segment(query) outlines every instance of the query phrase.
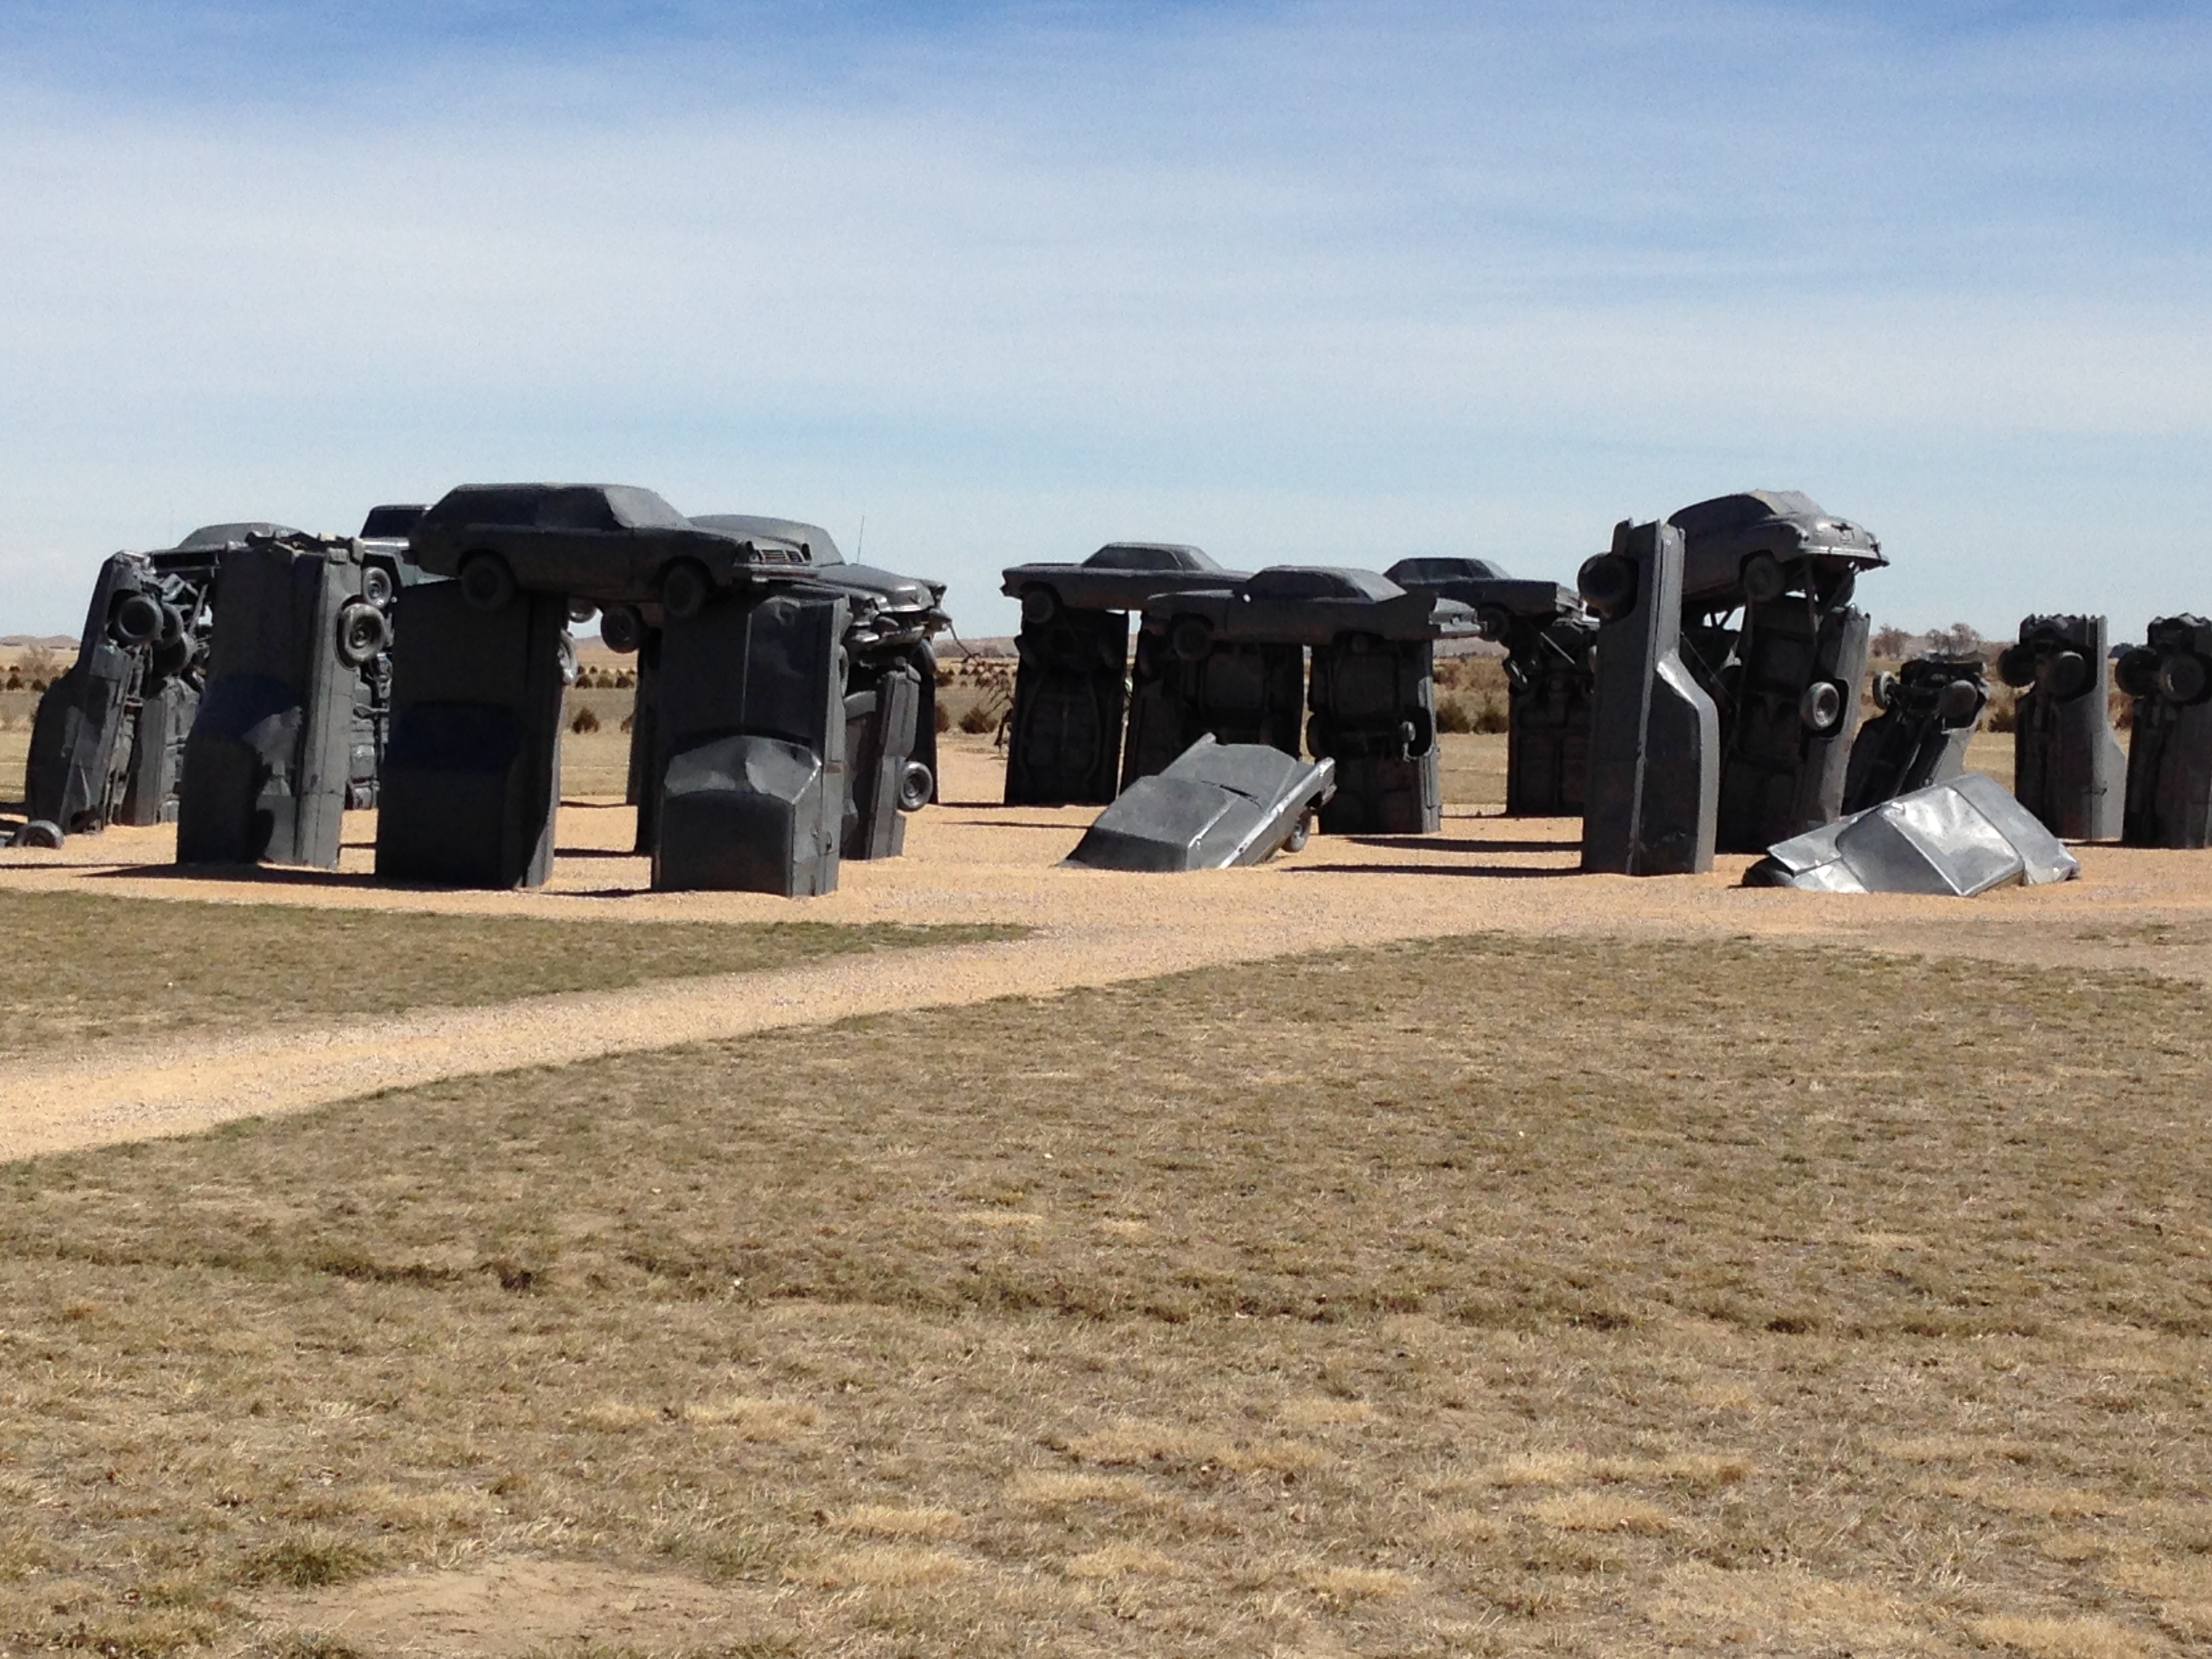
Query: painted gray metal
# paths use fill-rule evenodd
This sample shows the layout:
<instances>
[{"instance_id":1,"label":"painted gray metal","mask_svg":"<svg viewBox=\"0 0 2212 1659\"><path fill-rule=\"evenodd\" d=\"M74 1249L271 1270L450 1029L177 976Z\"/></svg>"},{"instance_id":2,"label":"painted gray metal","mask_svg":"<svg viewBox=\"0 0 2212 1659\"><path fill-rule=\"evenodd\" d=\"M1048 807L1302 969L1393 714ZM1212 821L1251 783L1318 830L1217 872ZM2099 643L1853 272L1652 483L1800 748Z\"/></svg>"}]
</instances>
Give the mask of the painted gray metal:
<instances>
[{"instance_id":1,"label":"painted gray metal","mask_svg":"<svg viewBox=\"0 0 2212 1659\"><path fill-rule=\"evenodd\" d=\"M1121 782L1166 766L1197 733L1185 731L1188 712L1158 685L1133 694L1129 617L1158 595L1242 581L1244 574L1224 570L1200 550L1186 544L1129 542L1104 544L1079 563L1032 562L1002 572L1002 592L1023 605L1014 698L1009 720L1005 802L1022 805L1102 805L1112 801ZM1152 667L1140 646L1136 675L1140 689Z\"/></svg>"},{"instance_id":2,"label":"painted gray metal","mask_svg":"<svg viewBox=\"0 0 2212 1659\"><path fill-rule=\"evenodd\" d=\"M2076 842L2118 840L2124 819L2126 757L2110 720L2111 669L2106 617L2081 616L2031 616L2022 620L2017 641L1999 655L1999 676L2018 690L2014 713L2015 795L2054 835Z\"/></svg>"},{"instance_id":3,"label":"painted gray metal","mask_svg":"<svg viewBox=\"0 0 2212 1659\"><path fill-rule=\"evenodd\" d=\"M1678 650L1682 608L1683 532L1672 524L1624 522L1615 527L1612 550L1585 562L1577 579L1583 600L1600 618L1582 861L1585 871L1637 875L1692 873L1711 869L1715 852L1719 783L1719 733L1715 706L1683 664Z\"/></svg>"},{"instance_id":4,"label":"painted gray metal","mask_svg":"<svg viewBox=\"0 0 2212 1659\"><path fill-rule=\"evenodd\" d=\"M1759 602L1790 590L1810 592L1824 611L1847 604L1859 572L1887 565L1878 538L1863 526L1829 514L1801 491L1760 489L1716 497L1679 509L1667 520L1685 534L1684 605L1691 611L1726 611L1747 601Z\"/></svg>"},{"instance_id":5,"label":"painted gray metal","mask_svg":"<svg viewBox=\"0 0 2212 1659\"><path fill-rule=\"evenodd\" d=\"M1686 538L1682 659L1717 707L1722 749L1717 845L1722 851L1751 852L1832 820L1841 812L1868 653L1869 620L1847 605L1860 572L1886 564L1877 539L1863 527L1835 517L1798 491L1747 491L1694 504L1669 517Z\"/></svg>"},{"instance_id":6,"label":"painted gray metal","mask_svg":"<svg viewBox=\"0 0 2212 1659\"><path fill-rule=\"evenodd\" d=\"M2130 846L2198 848L2212 844L2212 623L2194 615L2177 615L2152 621L2145 644L2123 654L2118 670L2121 689L2134 698L2123 838Z\"/></svg>"},{"instance_id":7,"label":"painted gray metal","mask_svg":"<svg viewBox=\"0 0 2212 1659\"><path fill-rule=\"evenodd\" d=\"M1024 625L1048 622L1060 611L1138 612L1156 595L1198 588L1227 586L1246 580L1245 574L1224 570L1199 548L1177 544L1112 543L1100 548L1079 563L1039 562L1009 568L1002 573L1002 594L1022 601Z\"/></svg>"},{"instance_id":8,"label":"painted gray metal","mask_svg":"<svg viewBox=\"0 0 2212 1659\"><path fill-rule=\"evenodd\" d=\"M114 613L125 598L143 593L151 569L142 554L118 553L104 562L95 583L76 661L49 686L36 708L26 769L25 799L27 820L50 822L64 833L82 833L103 828L119 803L129 762L129 716L144 672L143 653L118 641L113 633Z\"/></svg>"},{"instance_id":9,"label":"painted gray metal","mask_svg":"<svg viewBox=\"0 0 2212 1659\"><path fill-rule=\"evenodd\" d=\"M1895 675L1877 675L1872 691L1881 714L1862 728L1854 742L1846 773L1844 806L1847 813L1856 813L1881 802L1954 778L1963 772L1966 750L1990 698L1981 659L1930 657L1907 660Z\"/></svg>"},{"instance_id":10,"label":"painted gray metal","mask_svg":"<svg viewBox=\"0 0 2212 1659\"><path fill-rule=\"evenodd\" d=\"M1297 755L1301 680L1311 715L1305 735L1315 756L1337 760L1334 797L1322 820L1323 830L1426 833L1440 824L1440 781L1435 738L1431 645L1437 637L1473 637L1480 631L1473 610L1427 589L1408 590L1378 573L1351 568L1281 566L1266 568L1233 586L1158 595L1146 605L1124 784L1159 767L1171 744L1210 733L1224 743L1264 743ZM1311 676L1304 673L1303 647L1314 650Z\"/></svg>"},{"instance_id":11,"label":"painted gray metal","mask_svg":"<svg viewBox=\"0 0 2212 1659\"><path fill-rule=\"evenodd\" d=\"M343 635L358 612L374 612L362 598L364 566L360 542L295 533L280 538L255 535L223 550L216 574L217 603L204 686L186 742L178 810L177 860L181 864L275 862L331 867L337 862L352 757L357 666L341 657Z\"/></svg>"},{"instance_id":12,"label":"painted gray metal","mask_svg":"<svg viewBox=\"0 0 2212 1659\"><path fill-rule=\"evenodd\" d=\"M376 874L386 880L489 889L538 886L550 876L559 789L566 602L559 594L524 594L495 612L471 606L454 582L428 582L407 587L398 598L393 659L392 725L385 755L377 830Z\"/></svg>"},{"instance_id":13,"label":"painted gray metal","mask_svg":"<svg viewBox=\"0 0 2212 1659\"><path fill-rule=\"evenodd\" d=\"M1426 834L1441 828L1441 784L1433 696L1433 644L1428 640L1387 640L1358 632L1313 647L1308 677L1308 748L1313 755L1335 762L1335 793L1319 817L1324 834Z\"/></svg>"},{"instance_id":14,"label":"painted gray metal","mask_svg":"<svg viewBox=\"0 0 2212 1659\"><path fill-rule=\"evenodd\" d=\"M1300 750L1304 672L1304 648L1295 644L1229 643L1209 641L1196 658L1185 657L1172 647L1166 634L1147 627L1136 638L1121 771L1121 789L1164 769L1202 736L1211 735L1224 744L1266 744L1295 757Z\"/></svg>"},{"instance_id":15,"label":"painted gray metal","mask_svg":"<svg viewBox=\"0 0 2212 1659\"><path fill-rule=\"evenodd\" d=\"M493 560L520 589L568 595L601 605L662 604L671 580L688 571L696 574L699 597L715 590L750 587L806 562L796 548L776 538L745 537L697 526L651 490L624 485L532 483L460 486L431 506L410 533L413 558L427 573L461 577L465 566Z\"/></svg>"},{"instance_id":16,"label":"painted gray metal","mask_svg":"<svg viewBox=\"0 0 2212 1659\"><path fill-rule=\"evenodd\" d=\"M934 769L923 757L922 733L926 719L933 731L934 659L924 644L898 659L852 663L846 693L847 799L843 812L841 853L843 859L865 860L896 857L902 853L906 817L934 798Z\"/></svg>"},{"instance_id":17,"label":"painted gray metal","mask_svg":"<svg viewBox=\"0 0 2212 1659\"><path fill-rule=\"evenodd\" d=\"M1174 872L1255 865L1304 840L1304 829L1316 811L1325 811L1334 786L1334 763L1326 758L1308 762L1263 744L1223 744L1204 736L1163 771L1136 781L1097 818L1066 862L1097 870Z\"/></svg>"},{"instance_id":18,"label":"painted gray metal","mask_svg":"<svg viewBox=\"0 0 2212 1659\"><path fill-rule=\"evenodd\" d=\"M1595 679L1594 647L1598 628L1573 590L1550 581L1512 579L1488 561L1431 557L1401 560L1383 574L1409 589L1422 588L1472 608L1482 636L1505 647L1508 693L1507 816L1579 817L1583 811L1588 771L1590 713Z\"/></svg>"},{"instance_id":19,"label":"painted gray metal","mask_svg":"<svg viewBox=\"0 0 2212 1659\"><path fill-rule=\"evenodd\" d=\"M833 891L837 885L847 796L847 662L842 644L851 618L848 595L811 583L795 583L761 594L727 594L710 601L695 617L668 617L661 639L658 834L653 854L653 885L662 890L709 889L768 892L796 898Z\"/></svg>"},{"instance_id":20,"label":"painted gray metal","mask_svg":"<svg viewBox=\"0 0 2212 1659\"><path fill-rule=\"evenodd\" d=\"M1118 787L1127 687L1129 629L1127 612L1058 608L1046 622L1024 625L1017 638L1018 666L1009 726L1004 800L1010 806L1110 803Z\"/></svg>"},{"instance_id":21,"label":"painted gray metal","mask_svg":"<svg viewBox=\"0 0 2212 1659\"><path fill-rule=\"evenodd\" d=\"M1972 773L1886 801L1802 836L1778 843L1744 878L1749 886L1784 886L1835 892L1887 892L1972 896L2004 884L2046 883L2075 878L2079 864L2053 835L2010 793L1984 774Z\"/></svg>"}]
</instances>

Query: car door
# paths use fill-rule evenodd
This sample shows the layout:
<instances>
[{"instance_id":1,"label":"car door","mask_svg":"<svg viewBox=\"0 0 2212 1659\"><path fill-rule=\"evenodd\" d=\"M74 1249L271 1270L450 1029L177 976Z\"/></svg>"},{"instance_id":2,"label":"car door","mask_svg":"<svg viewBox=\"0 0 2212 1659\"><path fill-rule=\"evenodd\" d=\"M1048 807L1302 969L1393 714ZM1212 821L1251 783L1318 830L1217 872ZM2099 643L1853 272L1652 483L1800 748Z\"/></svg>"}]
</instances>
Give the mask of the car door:
<instances>
[{"instance_id":1,"label":"car door","mask_svg":"<svg viewBox=\"0 0 2212 1659\"><path fill-rule=\"evenodd\" d=\"M617 520L601 490L574 486L550 491L539 505L538 518L540 575L529 583L569 594L603 599L629 597L635 584L630 569L633 538Z\"/></svg>"}]
</instances>

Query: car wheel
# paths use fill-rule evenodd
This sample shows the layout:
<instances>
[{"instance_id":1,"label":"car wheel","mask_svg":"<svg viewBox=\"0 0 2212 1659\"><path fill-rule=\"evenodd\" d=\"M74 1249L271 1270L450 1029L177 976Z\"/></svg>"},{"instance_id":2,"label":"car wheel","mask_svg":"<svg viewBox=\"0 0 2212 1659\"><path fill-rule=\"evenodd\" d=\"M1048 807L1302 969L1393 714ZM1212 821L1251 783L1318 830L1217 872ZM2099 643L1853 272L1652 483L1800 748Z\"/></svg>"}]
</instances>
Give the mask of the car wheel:
<instances>
[{"instance_id":1,"label":"car wheel","mask_svg":"<svg viewBox=\"0 0 2212 1659\"><path fill-rule=\"evenodd\" d=\"M2122 690L2130 696L2140 698L2154 696L2158 690L2159 655L2155 651L2143 647L2135 647L2122 656L2115 670L2115 678Z\"/></svg>"},{"instance_id":2,"label":"car wheel","mask_svg":"<svg viewBox=\"0 0 2212 1659\"><path fill-rule=\"evenodd\" d=\"M1637 570L1629 560L1613 554L1602 554L1587 560L1577 573L1577 588L1588 606L1602 621L1615 621L1632 609L1637 595Z\"/></svg>"},{"instance_id":3,"label":"car wheel","mask_svg":"<svg viewBox=\"0 0 2212 1659\"><path fill-rule=\"evenodd\" d=\"M115 605L111 619L111 630L117 641L127 647L141 647L158 638L162 629L163 607L155 598L142 591L134 591L122 597Z\"/></svg>"},{"instance_id":4,"label":"car wheel","mask_svg":"<svg viewBox=\"0 0 2212 1659\"><path fill-rule=\"evenodd\" d=\"M917 811L928 804L935 792L935 781L929 767L918 761L908 761L900 769L896 803L899 811L911 813Z\"/></svg>"},{"instance_id":5,"label":"car wheel","mask_svg":"<svg viewBox=\"0 0 2212 1659\"><path fill-rule=\"evenodd\" d=\"M2051 694L2058 700L2070 701L2089 690L2095 678L2095 672L2087 658L2079 652L2069 650L2060 653L2052 659L2047 672L2045 684Z\"/></svg>"},{"instance_id":6,"label":"car wheel","mask_svg":"<svg viewBox=\"0 0 2212 1659\"><path fill-rule=\"evenodd\" d=\"M2008 686L2023 689L2034 682L2038 666L2037 655L2032 647L2023 643L2006 647L1998 656L1997 669L1999 677Z\"/></svg>"},{"instance_id":7,"label":"car wheel","mask_svg":"<svg viewBox=\"0 0 2212 1659\"><path fill-rule=\"evenodd\" d=\"M1879 671L1871 678L1871 696L1877 708L1887 711L1893 705L1898 686L1898 676L1890 671Z\"/></svg>"},{"instance_id":8,"label":"car wheel","mask_svg":"<svg viewBox=\"0 0 2212 1659\"><path fill-rule=\"evenodd\" d=\"M659 586L659 599L666 615L679 621L696 618L705 607L714 591L714 584L705 567L694 560L678 560L663 573Z\"/></svg>"},{"instance_id":9,"label":"car wheel","mask_svg":"<svg viewBox=\"0 0 2212 1659\"><path fill-rule=\"evenodd\" d=\"M369 602L356 600L342 606L337 622L338 658L348 666L358 669L368 664L390 645L390 624L383 611Z\"/></svg>"},{"instance_id":10,"label":"car wheel","mask_svg":"<svg viewBox=\"0 0 2212 1659\"><path fill-rule=\"evenodd\" d=\"M1814 732L1824 735L1836 729L1841 723L1844 710L1844 690L1833 681L1818 681L1808 686L1799 700L1798 710L1802 724Z\"/></svg>"},{"instance_id":11,"label":"car wheel","mask_svg":"<svg viewBox=\"0 0 2212 1659\"><path fill-rule=\"evenodd\" d=\"M497 612L514 600L519 588L507 562L495 552L482 550L468 555L460 564L458 578L465 601L473 608L484 612Z\"/></svg>"},{"instance_id":12,"label":"car wheel","mask_svg":"<svg viewBox=\"0 0 2212 1659\"><path fill-rule=\"evenodd\" d=\"M2203 698L2207 690L2208 674L2204 659L2192 653L2179 653L2165 659L2158 671L2157 682L2159 691L2169 702L2179 704L2194 703Z\"/></svg>"},{"instance_id":13,"label":"car wheel","mask_svg":"<svg viewBox=\"0 0 2212 1659\"><path fill-rule=\"evenodd\" d=\"M362 597L366 602L380 609L390 606L395 594L395 583L392 573L380 565L369 565L364 568L362 581Z\"/></svg>"},{"instance_id":14,"label":"car wheel","mask_svg":"<svg viewBox=\"0 0 2212 1659\"><path fill-rule=\"evenodd\" d=\"M1946 684L1937 698L1936 710L1939 724L1947 730L1962 729L1972 725L1978 718L1985 700L1980 687L1972 679L1956 679Z\"/></svg>"},{"instance_id":15,"label":"car wheel","mask_svg":"<svg viewBox=\"0 0 2212 1659\"><path fill-rule=\"evenodd\" d=\"M53 850L63 846L65 836L60 826L51 820L33 819L19 827L11 836L9 844L14 847Z\"/></svg>"},{"instance_id":16,"label":"car wheel","mask_svg":"<svg viewBox=\"0 0 2212 1659\"><path fill-rule=\"evenodd\" d=\"M1309 843L1311 830L1311 814L1301 815L1283 843L1283 851L1294 854L1303 851Z\"/></svg>"},{"instance_id":17,"label":"car wheel","mask_svg":"<svg viewBox=\"0 0 2212 1659\"><path fill-rule=\"evenodd\" d=\"M1194 616L1184 616L1176 619L1170 628L1169 642L1176 656L1183 661L1194 663L1203 660L1212 651L1212 629L1203 617Z\"/></svg>"},{"instance_id":18,"label":"car wheel","mask_svg":"<svg viewBox=\"0 0 2212 1659\"><path fill-rule=\"evenodd\" d=\"M1042 627L1051 623L1058 616L1060 607L1056 594L1052 589L1041 586L1033 586L1024 590L1020 599L1022 620L1024 627Z\"/></svg>"},{"instance_id":19,"label":"car wheel","mask_svg":"<svg viewBox=\"0 0 2212 1659\"><path fill-rule=\"evenodd\" d=\"M641 615L635 606L615 604L601 612L599 634L603 643L610 649L620 654L629 654L638 650L643 642L645 626Z\"/></svg>"},{"instance_id":20,"label":"car wheel","mask_svg":"<svg viewBox=\"0 0 2212 1659\"><path fill-rule=\"evenodd\" d=\"M590 622L599 611L596 603L587 599L572 596L568 602L568 617L572 624L580 625Z\"/></svg>"},{"instance_id":21,"label":"car wheel","mask_svg":"<svg viewBox=\"0 0 2212 1659\"><path fill-rule=\"evenodd\" d=\"M1747 599L1753 603L1765 603L1779 598L1788 586L1788 578L1782 566L1771 553L1761 551L1752 555L1743 562L1740 575L1741 585Z\"/></svg>"}]
</instances>

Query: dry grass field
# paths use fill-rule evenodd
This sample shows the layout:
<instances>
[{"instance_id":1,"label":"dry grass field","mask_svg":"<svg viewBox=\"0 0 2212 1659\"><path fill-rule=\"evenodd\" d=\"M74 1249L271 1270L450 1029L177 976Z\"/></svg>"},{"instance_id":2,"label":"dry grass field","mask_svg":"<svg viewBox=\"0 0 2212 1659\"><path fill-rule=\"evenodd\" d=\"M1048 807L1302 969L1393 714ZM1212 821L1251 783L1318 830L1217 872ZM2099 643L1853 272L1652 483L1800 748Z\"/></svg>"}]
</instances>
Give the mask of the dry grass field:
<instances>
[{"instance_id":1,"label":"dry grass field","mask_svg":"<svg viewBox=\"0 0 2212 1659\"><path fill-rule=\"evenodd\" d=\"M2212 1299L2207 991L2137 974L2042 972L1772 944L1493 937L1433 940L451 1082L181 1139L37 1159L0 1172L0 1650L347 1653L1992 1653L2089 1658L2183 1651L2212 1640L2212 1443L2203 1432Z\"/></svg>"},{"instance_id":2,"label":"dry grass field","mask_svg":"<svg viewBox=\"0 0 2212 1659\"><path fill-rule=\"evenodd\" d=\"M836 925L802 921L726 925L647 921L601 928L565 921L179 902L153 903L82 894L0 890L0 940L5 940L6 979L0 981L0 1058L81 1044L147 1041L183 1032L370 1017L416 1008L505 1002L569 991L599 990L693 976L775 969L842 952L1013 937L1020 929L988 926Z\"/></svg>"}]
</instances>

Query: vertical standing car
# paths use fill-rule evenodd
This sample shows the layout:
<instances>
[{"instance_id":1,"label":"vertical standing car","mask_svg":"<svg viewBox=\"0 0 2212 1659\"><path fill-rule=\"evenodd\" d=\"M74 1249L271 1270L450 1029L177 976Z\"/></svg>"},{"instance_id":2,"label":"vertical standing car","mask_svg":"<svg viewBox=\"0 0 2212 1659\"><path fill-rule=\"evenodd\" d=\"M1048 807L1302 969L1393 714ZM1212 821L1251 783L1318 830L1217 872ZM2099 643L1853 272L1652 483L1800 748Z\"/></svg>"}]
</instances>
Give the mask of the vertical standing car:
<instances>
[{"instance_id":1,"label":"vertical standing car","mask_svg":"<svg viewBox=\"0 0 2212 1659\"><path fill-rule=\"evenodd\" d=\"M1717 846L1726 851L1753 852L1834 819L1840 811L1867 657L1868 618L1849 605L1860 574L1887 564L1877 538L1858 524L1832 515L1802 492L1752 490L1698 502L1669 516L1685 538L1681 657L1716 706L1722 747Z\"/></svg>"}]
</instances>

